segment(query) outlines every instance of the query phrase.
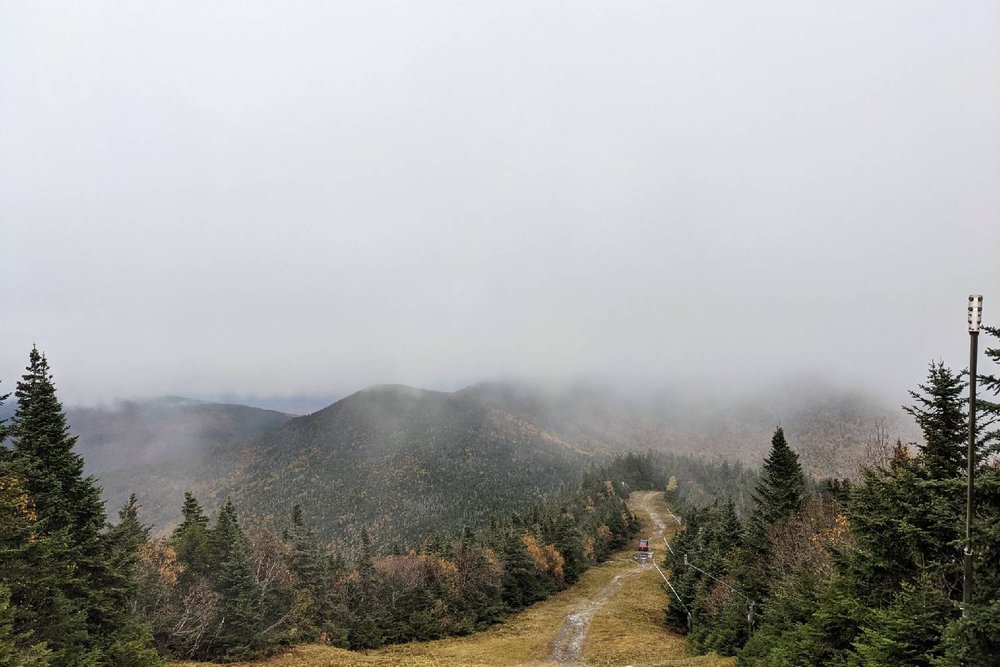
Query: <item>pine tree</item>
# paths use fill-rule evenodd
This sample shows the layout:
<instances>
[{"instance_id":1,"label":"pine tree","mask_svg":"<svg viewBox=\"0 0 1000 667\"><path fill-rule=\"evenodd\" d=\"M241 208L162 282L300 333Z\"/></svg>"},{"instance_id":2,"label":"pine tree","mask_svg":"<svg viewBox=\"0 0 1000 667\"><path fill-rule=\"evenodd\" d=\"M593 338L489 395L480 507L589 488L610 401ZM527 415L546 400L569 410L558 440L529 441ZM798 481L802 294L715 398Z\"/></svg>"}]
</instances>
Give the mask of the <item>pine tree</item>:
<instances>
[{"instance_id":1,"label":"pine tree","mask_svg":"<svg viewBox=\"0 0 1000 667\"><path fill-rule=\"evenodd\" d=\"M915 405L905 406L904 410L915 418L924 436L924 442L919 447L932 478L937 479L947 479L959 475L966 465L967 409L963 396L968 386L959 375L954 373L941 362L931 362L929 369L927 383L919 385L919 391L910 391L910 396L916 401Z\"/></svg>"},{"instance_id":2,"label":"pine tree","mask_svg":"<svg viewBox=\"0 0 1000 667\"><path fill-rule=\"evenodd\" d=\"M33 541L22 552L30 567L25 576L10 584L14 605L31 612L24 620L37 639L47 641L54 665L72 665L109 659L107 650L131 635L134 625L129 604L129 572L122 570L114 557L112 544L103 532L106 522L99 488L92 477L84 477L82 458L72 450L77 439L70 435L46 359L34 346L29 356L29 364L16 389L18 407L8 429L14 444L8 457L10 471L21 480L38 520Z\"/></svg>"},{"instance_id":3,"label":"pine tree","mask_svg":"<svg viewBox=\"0 0 1000 667\"><path fill-rule=\"evenodd\" d=\"M28 491L40 516L45 519L47 531L54 532L65 529L73 542L86 543L93 541L106 522L99 489L92 477L83 477L83 459L72 450L78 438L70 436L62 407L57 398L47 359L33 346L26 373L17 385L16 394L19 404L9 427L14 438L13 455L18 467L28 480Z\"/></svg>"},{"instance_id":4,"label":"pine tree","mask_svg":"<svg viewBox=\"0 0 1000 667\"><path fill-rule=\"evenodd\" d=\"M501 546L500 557L504 564L504 574L502 584L502 599L510 609L520 609L543 597L547 594L545 581L536 568L523 543L521 537L516 530L511 530L505 538Z\"/></svg>"},{"instance_id":5,"label":"pine tree","mask_svg":"<svg viewBox=\"0 0 1000 667\"><path fill-rule=\"evenodd\" d=\"M756 486L754 496L755 506L749 518L746 544L754 553L754 559L770 550L768 533L770 526L793 515L798 510L805 493L804 479L798 456L788 445L782 428L778 426L772 438L771 449L762 466L762 472Z\"/></svg>"},{"instance_id":6,"label":"pine tree","mask_svg":"<svg viewBox=\"0 0 1000 667\"><path fill-rule=\"evenodd\" d=\"M287 558L289 568L297 579L295 601L291 624L295 632L309 639L318 639L322 631L330 636L334 619L338 611L331 591L332 567L329 557L311 531L305 527L301 507L296 503L292 513L292 528L286 532L286 540L292 543ZM333 635L340 635L335 629Z\"/></svg>"},{"instance_id":7,"label":"pine tree","mask_svg":"<svg viewBox=\"0 0 1000 667\"><path fill-rule=\"evenodd\" d=\"M208 568L210 563L208 518L192 492L186 492L182 509L182 522L176 527L171 536L170 540L176 551L178 560L186 566L187 574L204 573Z\"/></svg>"},{"instance_id":8,"label":"pine tree","mask_svg":"<svg viewBox=\"0 0 1000 667\"><path fill-rule=\"evenodd\" d=\"M227 657L246 657L260 644L258 636L263 620L262 595L251 565L247 540L238 524L235 507L228 499L220 511L214 527L210 533L208 548L213 566L212 579L216 590L222 597L219 612L219 624L214 642L219 652Z\"/></svg>"}]
</instances>

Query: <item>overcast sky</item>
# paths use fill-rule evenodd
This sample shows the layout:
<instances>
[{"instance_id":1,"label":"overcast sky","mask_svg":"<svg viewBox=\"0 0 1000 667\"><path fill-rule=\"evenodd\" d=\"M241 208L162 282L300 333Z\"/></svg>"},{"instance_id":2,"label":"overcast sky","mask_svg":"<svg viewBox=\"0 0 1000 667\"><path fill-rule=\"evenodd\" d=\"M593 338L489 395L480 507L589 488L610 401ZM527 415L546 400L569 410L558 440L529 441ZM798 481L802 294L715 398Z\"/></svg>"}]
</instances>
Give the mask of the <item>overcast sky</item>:
<instances>
[{"instance_id":1,"label":"overcast sky","mask_svg":"<svg viewBox=\"0 0 1000 667\"><path fill-rule=\"evenodd\" d=\"M662 384L698 377L717 385L745 386L816 371L879 392L901 392L921 378L931 357L966 366L966 295L982 292L987 322L1000 322L1000 2L800 2L250 2L229 2L0 2L0 376L10 388L34 340L48 354L67 403L167 393L202 396L337 394L375 383L400 382L444 389L494 377L573 378L583 376Z\"/></svg>"}]
</instances>

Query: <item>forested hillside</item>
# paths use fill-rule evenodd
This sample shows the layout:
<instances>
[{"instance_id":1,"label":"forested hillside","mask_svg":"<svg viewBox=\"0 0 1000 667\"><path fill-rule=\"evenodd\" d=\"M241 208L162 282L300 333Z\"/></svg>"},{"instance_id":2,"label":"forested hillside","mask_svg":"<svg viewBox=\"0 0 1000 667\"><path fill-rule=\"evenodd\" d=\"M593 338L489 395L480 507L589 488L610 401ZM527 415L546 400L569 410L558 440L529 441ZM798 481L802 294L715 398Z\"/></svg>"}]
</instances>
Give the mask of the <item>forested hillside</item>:
<instances>
[{"instance_id":1,"label":"forested hillside","mask_svg":"<svg viewBox=\"0 0 1000 667\"><path fill-rule=\"evenodd\" d=\"M11 442L0 449L0 583L0 660L16 666L158 665L159 654L228 659L258 655L286 644L315 641L356 648L470 632L497 622L507 614L574 583L587 568L626 544L638 526L624 502L633 485L654 479L648 459L627 456L534 499L519 504L519 512L509 503L454 532L428 532L416 548L404 548L363 527L349 544L331 549L316 535L302 505L289 505L277 521L280 532L259 524L244 530L232 499L227 499L212 519L191 492L177 498L180 523L168 537L152 539L135 496L121 508L116 526L109 525L93 478L85 476L45 358L33 348L27 372L17 386L17 410L0 437ZM476 408L450 397L393 387L373 390L375 397L344 401L255 446L271 455L293 455L309 448L314 438L324 442L330 422L345 428L348 438L333 443L345 459L369 454L377 459L407 447L408 437L445 432L462 445L427 464L450 467L447 456L475 458L476 450L462 439L472 434L522 466L551 471L558 456L494 422L488 435L475 430L485 421Z\"/></svg>"},{"instance_id":2,"label":"forested hillside","mask_svg":"<svg viewBox=\"0 0 1000 667\"><path fill-rule=\"evenodd\" d=\"M513 383L479 383L457 393L515 414L590 451L648 450L693 454L716 460L757 465L767 452L766 445L775 425L780 422L797 444L806 472L816 477L851 476L857 473L856 461L877 422L905 441L915 440L919 433L898 408L861 391L837 387L818 380L802 380L767 387L752 393L706 395L703 390L678 387L668 390L629 391L592 384L552 387Z\"/></svg>"},{"instance_id":3,"label":"forested hillside","mask_svg":"<svg viewBox=\"0 0 1000 667\"><path fill-rule=\"evenodd\" d=\"M977 414L975 439L976 503L971 544L964 534L968 411L968 371L956 372L939 362L931 363L925 382L911 392L912 403L907 409L924 436L915 449L882 436L870 441L858 480L831 481L810 488L791 440L779 427L757 483L750 511L741 516L732 502L681 508L686 529L674 543L663 565L672 572L675 597L666 612L669 625L688 635L697 651L714 650L738 657L741 665L876 665L923 666L996 665L1000 649L1000 466L1000 377L1000 347L986 349L993 366L979 378L984 391ZM969 603L963 601L963 557L971 555L974 586ZM986 329L995 339L1000 337L999 329Z\"/></svg>"},{"instance_id":4,"label":"forested hillside","mask_svg":"<svg viewBox=\"0 0 1000 667\"><path fill-rule=\"evenodd\" d=\"M290 502L302 504L323 538L344 538L363 524L372 527L387 539L408 542L430 529L450 530L496 511L523 505L555 491L593 459L624 451L644 450L690 454L707 461L754 465L764 454L771 429L780 420L795 441L807 473L823 476L856 475L856 461L877 422L888 417L889 428L906 439L911 430L892 419L893 411L864 396L819 386L790 392L769 406L767 395L719 406L676 394L631 395L592 385L553 388L517 383L483 383L450 394L396 386L376 387L354 394L312 415L291 419L282 413L173 399L144 404L125 404L117 411L71 411L69 417L84 427L80 451L118 466L98 473L109 506L120 506L135 491L156 531L168 530L176 520L175 498L192 489L212 512L232 493L247 517L273 524Z\"/></svg>"},{"instance_id":5,"label":"forested hillside","mask_svg":"<svg viewBox=\"0 0 1000 667\"><path fill-rule=\"evenodd\" d=\"M388 385L359 392L319 412L292 421L251 441L243 451L234 472L220 480L218 494L231 497L249 514L269 522L282 517L291 504L301 504L308 522L322 539L340 538L363 525L381 541L412 544L430 531L455 532L465 524L476 526L499 514L521 510L575 483L588 457L586 453L510 413L493 409L461 396Z\"/></svg>"},{"instance_id":6,"label":"forested hillside","mask_svg":"<svg viewBox=\"0 0 1000 667\"><path fill-rule=\"evenodd\" d=\"M75 407L67 410L67 422L78 438L77 451L83 457L88 472L97 473L135 466L199 458L206 453L216 449L240 444L263 432L276 428L295 415L241 405L223 404L172 396L139 401L122 401L108 407Z\"/></svg>"}]
</instances>

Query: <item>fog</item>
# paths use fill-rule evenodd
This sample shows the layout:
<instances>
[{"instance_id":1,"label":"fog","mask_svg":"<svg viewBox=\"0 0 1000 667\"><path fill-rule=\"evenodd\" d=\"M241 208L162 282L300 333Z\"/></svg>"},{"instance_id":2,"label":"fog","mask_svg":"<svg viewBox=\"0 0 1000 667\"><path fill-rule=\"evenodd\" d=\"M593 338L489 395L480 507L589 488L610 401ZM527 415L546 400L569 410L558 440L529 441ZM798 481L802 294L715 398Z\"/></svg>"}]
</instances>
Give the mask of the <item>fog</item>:
<instances>
[{"instance_id":1,"label":"fog","mask_svg":"<svg viewBox=\"0 0 1000 667\"><path fill-rule=\"evenodd\" d=\"M986 323L1000 322L1000 8L996 2L635 2L440 2L241 2L53 3L0 2L0 387L13 384L34 341L49 355L63 401L83 403L165 394L246 400L285 409L387 381L448 390L484 379L605 380L624 386L740 391L814 377L901 401L936 357L959 369L967 364L966 295L983 293Z\"/></svg>"}]
</instances>

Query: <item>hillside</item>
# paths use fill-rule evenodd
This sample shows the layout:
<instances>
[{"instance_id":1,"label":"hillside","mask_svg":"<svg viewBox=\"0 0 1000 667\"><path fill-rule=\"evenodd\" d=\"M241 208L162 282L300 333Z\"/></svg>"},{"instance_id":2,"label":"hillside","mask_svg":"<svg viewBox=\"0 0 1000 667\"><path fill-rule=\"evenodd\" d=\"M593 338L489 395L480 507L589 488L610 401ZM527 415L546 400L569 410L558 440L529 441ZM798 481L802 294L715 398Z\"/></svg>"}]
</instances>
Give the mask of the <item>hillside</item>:
<instances>
[{"instance_id":1,"label":"hillside","mask_svg":"<svg viewBox=\"0 0 1000 667\"><path fill-rule=\"evenodd\" d=\"M108 407L71 407L67 409L67 420L72 434L79 436L74 450L83 456L87 473L95 475L103 488L103 496L111 516L126 502L130 493L135 492L141 497L145 516L158 527L169 525L177 511L178 501L200 476L205 462L217 459L220 451L235 447L260 434L286 422L293 415L241 405L222 404L177 397L162 397L143 401L123 401Z\"/></svg>"},{"instance_id":2,"label":"hillside","mask_svg":"<svg viewBox=\"0 0 1000 667\"><path fill-rule=\"evenodd\" d=\"M856 472L855 463L876 423L883 420L891 437L910 441L919 438L910 420L900 408L863 393L815 382L800 382L775 385L747 395L706 395L697 391L626 392L585 384L555 389L508 383L481 383L457 392L462 396L516 414L582 448L595 452L647 449L690 454L718 460L739 461L756 467L766 453L774 427L782 423L807 472L815 476L851 476Z\"/></svg>"},{"instance_id":3,"label":"hillside","mask_svg":"<svg viewBox=\"0 0 1000 667\"><path fill-rule=\"evenodd\" d=\"M462 396L398 386L381 386L358 392L314 414L290 420L238 447L218 448L196 462L190 458L103 474L101 480L117 501L136 489L148 520L165 529L176 519L184 490L193 490L210 510L230 496L244 514L277 528L287 521L293 504L300 504L307 519L324 539L342 538L363 525L382 542L415 543L431 531L454 532L501 512L526 508L545 495L558 492L563 483L576 482L589 454L513 413Z\"/></svg>"},{"instance_id":4,"label":"hillside","mask_svg":"<svg viewBox=\"0 0 1000 667\"><path fill-rule=\"evenodd\" d=\"M710 655L693 655L684 637L666 627L662 611L671 604L670 594L651 560L638 564L634 559L635 540L605 563L591 567L575 585L508 618L500 625L464 636L392 645L362 652L318 644L299 646L265 659L235 664L245 667L303 667L307 665L336 665L348 667L435 666L446 667L582 664L605 665L641 664L650 667L733 667L735 659ZM655 557L665 537L672 540L679 527L672 521L662 522L668 511L660 492L634 492L628 503L642 524L641 535L653 537ZM174 667L211 667L211 662L177 662Z\"/></svg>"},{"instance_id":5,"label":"hillside","mask_svg":"<svg viewBox=\"0 0 1000 667\"><path fill-rule=\"evenodd\" d=\"M382 386L359 392L314 414L294 420L253 440L241 455L234 475L219 486L220 495L231 495L239 507L259 517L285 521L293 503L301 504L307 520L317 527L322 536L333 539L362 524L382 541L397 540L412 543L431 531L457 532L465 524L475 526L496 513L524 507L574 480L584 454L513 415L458 396L397 386Z\"/></svg>"},{"instance_id":6,"label":"hillside","mask_svg":"<svg viewBox=\"0 0 1000 667\"><path fill-rule=\"evenodd\" d=\"M115 459L122 467L99 474L110 508L118 507L132 490L138 492L147 519L163 530L176 521L183 492L192 489L211 511L231 495L243 514L280 527L296 502L325 539L345 538L363 524L381 540L413 543L432 531L456 531L496 512L525 506L574 479L590 459L617 451L641 449L690 454L714 460L737 460L755 466L766 451L775 423L782 422L807 471L815 475L850 475L874 423L893 412L871 398L820 386L760 394L739 400L713 402L690 396L651 394L637 398L591 385L557 389L510 383L482 383L450 394L398 386L378 386L356 393L313 414L297 418L241 406L223 406L171 399L151 405L127 404L109 423L93 413L73 411L70 418L82 425L80 446L92 470Z\"/></svg>"},{"instance_id":7,"label":"hillside","mask_svg":"<svg viewBox=\"0 0 1000 667\"><path fill-rule=\"evenodd\" d=\"M67 410L67 420L73 434L79 436L75 451L83 456L88 472L95 473L129 467L192 459L206 452L244 442L287 421L293 415L241 405L216 403L172 396L140 401L122 401L110 407L78 407Z\"/></svg>"}]
</instances>

